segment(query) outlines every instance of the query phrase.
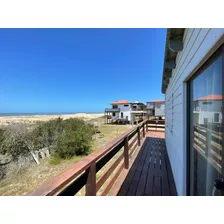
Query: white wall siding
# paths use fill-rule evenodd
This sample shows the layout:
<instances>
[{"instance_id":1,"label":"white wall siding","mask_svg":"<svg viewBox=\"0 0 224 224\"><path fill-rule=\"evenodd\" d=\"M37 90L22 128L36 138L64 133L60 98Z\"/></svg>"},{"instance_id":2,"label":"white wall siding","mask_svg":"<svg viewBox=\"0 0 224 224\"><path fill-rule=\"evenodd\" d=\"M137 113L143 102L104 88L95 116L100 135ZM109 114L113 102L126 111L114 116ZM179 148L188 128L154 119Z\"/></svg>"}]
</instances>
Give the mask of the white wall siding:
<instances>
[{"instance_id":1,"label":"white wall siding","mask_svg":"<svg viewBox=\"0 0 224 224\"><path fill-rule=\"evenodd\" d=\"M115 114L117 115L116 116L112 116L112 119L121 118L121 113L123 113L123 118L125 119L127 115L128 117L128 121L131 121L131 104L124 104L127 105L129 106L127 107L123 106L125 105L123 104L119 105L118 104L118 108L120 109L120 112Z\"/></svg>"},{"instance_id":2,"label":"white wall siding","mask_svg":"<svg viewBox=\"0 0 224 224\"><path fill-rule=\"evenodd\" d=\"M165 109L166 115L166 142L167 148L175 181L178 195L186 195L186 125L186 104L186 85L185 81L190 77L195 69L206 56L208 53L224 34L224 29L186 29L184 36L184 47L183 51L179 52L177 56L176 61L177 66L172 72L172 77L166 92L166 97L165 95L166 103Z\"/></svg>"}]
</instances>

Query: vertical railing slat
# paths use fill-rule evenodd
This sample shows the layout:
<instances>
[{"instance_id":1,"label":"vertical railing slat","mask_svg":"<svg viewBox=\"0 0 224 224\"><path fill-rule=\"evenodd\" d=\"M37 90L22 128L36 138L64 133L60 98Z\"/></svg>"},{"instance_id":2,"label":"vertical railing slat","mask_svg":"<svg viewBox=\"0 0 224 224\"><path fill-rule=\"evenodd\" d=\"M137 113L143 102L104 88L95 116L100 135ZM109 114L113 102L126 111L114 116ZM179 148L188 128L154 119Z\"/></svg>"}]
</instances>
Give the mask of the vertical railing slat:
<instances>
[{"instance_id":1,"label":"vertical railing slat","mask_svg":"<svg viewBox=\"0 0 224 224\"><path fill-rule=\"evenodd\" d=\"M94 162L86 171L88 176L87 178L86 189L86 196L96 196L96 163Z\"/></svg>"},{"instance_id":2,"label":"vertical railing slat","mask_svg":"<svg viewBox=\"0 0 224 224\"><path fill-rule=\"evenodd\" d=\"M143 125L143 138L145 138L145 122Z\"/></svg>"},{"instance_id":3,"label":"vertical railing slat","mask_svg":"<svg viewBox=\"0 0 224 224\"><path fill-rule=\"evenodd\" d=\"M140 127L139 125L137 129L138 131L138 146L140 146Z\"/></svg>"},{"instance_id":4,"label":"vertical railing slat","mask_svg":"<svg viewBox=\"0 0 224 224\"><path fill-rule=\"evenodd\" d=\"M128 136L127 136L124 141L124 165L125 169L129 169L129 147Z\"/></svg>"}]
</instances>

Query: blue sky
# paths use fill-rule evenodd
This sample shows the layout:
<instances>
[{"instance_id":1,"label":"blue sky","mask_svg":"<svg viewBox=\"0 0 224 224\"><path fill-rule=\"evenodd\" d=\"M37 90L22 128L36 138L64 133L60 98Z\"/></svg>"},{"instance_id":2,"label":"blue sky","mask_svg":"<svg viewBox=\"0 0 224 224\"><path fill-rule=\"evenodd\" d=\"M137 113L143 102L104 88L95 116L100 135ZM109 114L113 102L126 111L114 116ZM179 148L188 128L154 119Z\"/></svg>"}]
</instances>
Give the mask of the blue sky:
<instances>
[{"instance_id":1,"label":"blue sky","mask_svg":"<svg viewBox=\"0 0 224 224\"><path fill-rule=\"evenodd\" d=\"M164 95L161 92L161 84L165 45L166 29L0 29L0 113L20 113L51 112L103 112L104 108L109 106L110 102L122 99L126 99L131 101L138 100L144 103L149 100L160 99L164 99Z\"/></svg>"}]
</instances>

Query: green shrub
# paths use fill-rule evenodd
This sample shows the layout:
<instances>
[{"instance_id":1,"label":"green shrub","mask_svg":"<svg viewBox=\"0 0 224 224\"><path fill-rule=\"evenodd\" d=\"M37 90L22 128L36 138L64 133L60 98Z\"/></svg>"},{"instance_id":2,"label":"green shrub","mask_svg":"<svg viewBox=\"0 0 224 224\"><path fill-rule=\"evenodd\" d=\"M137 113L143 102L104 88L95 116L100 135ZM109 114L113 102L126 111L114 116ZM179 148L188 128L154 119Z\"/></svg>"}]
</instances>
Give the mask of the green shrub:
<instances>
[{"instance_id":1,"label":"green shrub","mask_svg":"<svg viewBox=\"0 0 224 224\"><path fill-rule=\"evenodd\" d=\"M61 162L61 158L54 156L50 159L50 164L55 165L59 164Z\"/></svg>"},{"instance_id":2,"label":"green shrub","mask_svg":"<svg viewBox=\"0 0 224 224\"><path fill-rule=\"evenodd\" d=\"M2 144L5 139L5 129L1 128L0 129L0 148Z\"/></svg>"},{"instance_id":3,"label":"green shrub","mask_svg":"<svg viewBox=\"0 0 224 224\"><path fill-rule=\"evenodd\" d=\"M45 122L43 122L39 123L35 129L30 133L30 137L33 141L36 148L39 148L48 147L55 143L58 136L59 135L62 133L63 129L63 119L59 118Z\"/></svg>"},{"instance_id":4,"label":"green shrub","mask_svg":"<svg viewBox=\"0 0 224 224\"><path fill-rule=\"evenodd\" d=\"M72 118L65 120L58 118L50 121L38 123L32 127L19 124L8 126L6 130L0 129L0 153L5 154L7 153L11 155L15 158L19 155L29 153L29 151L51 146L55 150L54 157L51 162L56 165L59 161L59 158L70 158L76 155L86 155L90 152L91 148L91 143L94 132L94 128L81 119Z\"/></svg>"},{"instance_id":5,"label":"green shrub","mask_svg":"<svg viewBox=\"0 0 224 224\"><path fill-rule=\"evenodd\" d=\"M64 132L59 136L58 137L55 149L55 154L61 158L70 158L74 156L75 155L87 155L91 150L91 143L94 132L93 128L92 128L82 120L76 119L69 119L65 121Z\"/></svg>"},{"instance_id":6,"label":"green shrub","mask_svg":"<svg viewBox=\"0 0 224 224\"><path fill-rule=\"evenodd\" d=\"M28 141L28 136L22 131L16 127L14 127L9 130L6 130L5 132L5 136L3 142L1 143L0 152L2 154L8 154L12 156L13 158L14 159L23 154L24 155L28 153L29 152Z\"/></svg>"}]
</instances>

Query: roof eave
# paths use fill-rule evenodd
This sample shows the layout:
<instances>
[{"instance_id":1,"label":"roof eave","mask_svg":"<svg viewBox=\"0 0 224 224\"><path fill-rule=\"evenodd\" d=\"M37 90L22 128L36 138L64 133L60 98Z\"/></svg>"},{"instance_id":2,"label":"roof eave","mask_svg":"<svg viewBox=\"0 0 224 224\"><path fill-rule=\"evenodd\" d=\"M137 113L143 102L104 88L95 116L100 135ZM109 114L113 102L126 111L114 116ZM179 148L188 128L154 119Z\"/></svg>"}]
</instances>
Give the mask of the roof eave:
<instances>
[{"instance_id":1,"label":"roof eave","mask_svg":"<svg viewBox=\"0 0 224 224\"><path fill-rule=\"evenodd\" d=\"M185 29L183 28L168 28L167 31L166 37L165 50L164 63L163 70L162 83L161 90L163 94L165 93L167 88L169 84L169 81L172 76L172 70L176 68L176 58L179 51L182 51L183 47L183 37Z\"/></svg>"}]
</instances>

